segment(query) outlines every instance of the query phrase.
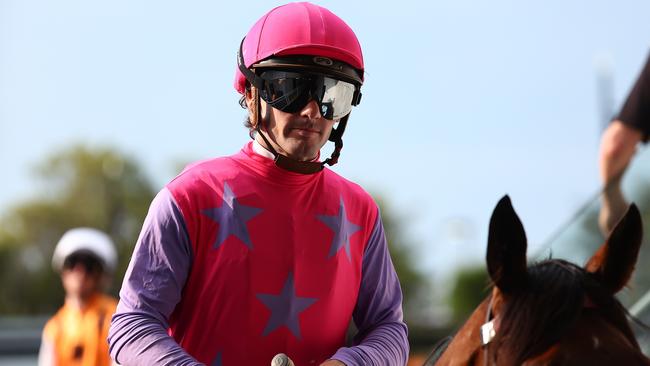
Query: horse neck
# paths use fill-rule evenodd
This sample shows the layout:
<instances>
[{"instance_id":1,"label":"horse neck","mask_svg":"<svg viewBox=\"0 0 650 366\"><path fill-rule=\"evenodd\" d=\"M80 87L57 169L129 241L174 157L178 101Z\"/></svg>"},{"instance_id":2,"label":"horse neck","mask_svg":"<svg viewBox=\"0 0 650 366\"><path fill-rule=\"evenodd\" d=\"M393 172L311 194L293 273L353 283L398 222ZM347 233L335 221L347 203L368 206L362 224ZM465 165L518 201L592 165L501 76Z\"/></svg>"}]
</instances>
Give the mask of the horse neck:
<instances>
[{"instance_id":1,"label":"horse neck","mask_svg":"<svg viewBox=\"0 0 650 366\"><path fill-rule=\"evenodd\" d=\"M610 320L605 319L594 311L585 311L576 324L569 333L565 334L561 341L543 354L528 360L523 364L527 366L548 365L552 359L555 364L586 365L601 366L607 365L646 366L650 365L650 360L642 354L635 339L631 338L622 331L620 327L627 327L627 324L615 324Z\"/></svg>"},{"instance_id":2,"label":"horse neck","mask_svg":"<svg viewBox=\"0 0 650 366\"><path fill-rule=\"evenodd\" d=\"M447 348L436 364L436 366L450 366L473 365L480 365L482 360L480 328L485 322L489 304L489 296L479 305L460 329L459 329Z\"/></svg>"}]
</instances>

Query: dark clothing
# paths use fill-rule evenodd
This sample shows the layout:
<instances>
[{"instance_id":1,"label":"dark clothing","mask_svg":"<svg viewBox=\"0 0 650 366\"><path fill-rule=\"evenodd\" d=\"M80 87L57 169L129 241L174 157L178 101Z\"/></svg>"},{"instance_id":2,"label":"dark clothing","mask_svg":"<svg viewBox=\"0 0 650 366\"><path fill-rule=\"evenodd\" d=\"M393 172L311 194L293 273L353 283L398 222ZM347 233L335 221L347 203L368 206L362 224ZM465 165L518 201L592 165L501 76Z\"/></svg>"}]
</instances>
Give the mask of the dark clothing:
<instances>
[{"instance_id":1,"label":"dark clothing","mask_svg":"<svg viewBox=\"0 0 650 366\"><path fill-rule=\"evenodd\" d=\"M643 69L635 84L629 94L621 110L617 119L625 124L638 130L643 133L643 142L647 141L650 136L650 55Z\"/></svg>"}]
</instances>

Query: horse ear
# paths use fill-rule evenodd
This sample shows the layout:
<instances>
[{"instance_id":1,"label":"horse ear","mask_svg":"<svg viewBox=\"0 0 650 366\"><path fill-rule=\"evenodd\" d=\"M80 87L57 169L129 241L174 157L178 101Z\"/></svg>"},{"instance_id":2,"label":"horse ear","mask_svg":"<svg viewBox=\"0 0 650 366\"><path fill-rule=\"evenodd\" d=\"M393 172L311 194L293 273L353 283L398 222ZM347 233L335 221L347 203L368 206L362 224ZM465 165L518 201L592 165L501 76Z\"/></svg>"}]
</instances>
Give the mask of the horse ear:
<instances>
[{"instance_id":1,"label":"horse ear","mask_svg":"<svg viewBox=\"0 0 650 366\"><path fill-rule=\"evenodd\" d=\"M527 240L523 226L511 203L510 198L506 195L499 201L492 214L489 227L487 255L486 256L488 272L495 285L505 294L515 292L524 287L526 282L527 266L526 260Z\"/></svg>"},{"instance_id":2,"label":"horse ear","mask_svg":"<svg viewBox=\"0 0 650 366\"><path fill-rule=\"evenodd\" d=\"M584 266L586 270L596 275L597 279L613 293L620 291L628 282L634 270L642 240L643 232L641 216L639 210L633 203L629 208L627 212L617 224L606 241Z\"/></svg>"}]
</instances>

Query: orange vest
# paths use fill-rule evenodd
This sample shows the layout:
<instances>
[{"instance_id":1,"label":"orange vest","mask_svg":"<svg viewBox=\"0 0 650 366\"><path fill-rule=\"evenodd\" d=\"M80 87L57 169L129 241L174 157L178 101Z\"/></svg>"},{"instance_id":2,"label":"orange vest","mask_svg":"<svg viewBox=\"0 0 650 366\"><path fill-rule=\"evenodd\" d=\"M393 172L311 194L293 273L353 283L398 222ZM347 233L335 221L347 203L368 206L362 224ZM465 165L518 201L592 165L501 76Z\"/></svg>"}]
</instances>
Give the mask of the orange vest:
<instances>
[{"instance_id":1,"label":"orange vest","mask_svg":"<svg viewBox=\"0 0 650 366\"><path fill-rule=\"evenodd\" d=\"M100 294L93 297L85 309L81 310L65 305L46 323L43 334L45 340L53 346L55 363L59 366L109 366L112 362L109 355L107 339L111 318L116 308L117 302L114 298Z\"/></svg>"}]
</instances>

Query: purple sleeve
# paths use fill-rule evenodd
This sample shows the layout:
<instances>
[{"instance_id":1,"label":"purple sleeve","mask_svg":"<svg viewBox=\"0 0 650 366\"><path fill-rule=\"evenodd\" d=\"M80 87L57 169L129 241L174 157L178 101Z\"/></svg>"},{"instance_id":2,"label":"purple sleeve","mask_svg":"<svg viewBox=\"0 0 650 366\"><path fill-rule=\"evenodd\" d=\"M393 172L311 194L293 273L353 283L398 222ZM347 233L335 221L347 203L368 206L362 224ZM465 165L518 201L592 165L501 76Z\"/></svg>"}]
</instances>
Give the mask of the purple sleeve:
<instances>
[{"instance_id":1,"label":"purple sleeve","mask_svg":"<svg viewBox=\"0 0 650 366\"><path fill-rule=\"evenodd\" d=\"M394 269L387 246L382 223L379 214L376 223L364 253L361 285L357 302L353 315L355 324L359 330L355 338L355 346L346 348L340 348L332 358L344 362L347 366L364 365L405 365L408 359L409 347L407 336L407 327L403 320L402 306L402 294L398 278Z\"/></svg>"},{"instance_id":2,"label":"purple sleeve","mask_svg":"<svg viewBox=\"0 0 650 366\"><path fill-rule=\"evenodd\" d=\"M167 189L163 189L153 200L136 245L120 291L120 300L112 320L108 338L110 354L115 361L121 364L138 365L170 364L179 365L202 365L184 351L167 332L169 317L181 297L181 293L188 275L192 259L191 247L182 215L171 194Z\"/></svg>"}]
</instances>

